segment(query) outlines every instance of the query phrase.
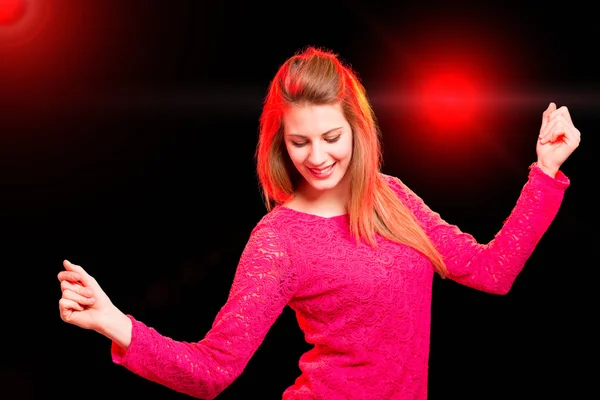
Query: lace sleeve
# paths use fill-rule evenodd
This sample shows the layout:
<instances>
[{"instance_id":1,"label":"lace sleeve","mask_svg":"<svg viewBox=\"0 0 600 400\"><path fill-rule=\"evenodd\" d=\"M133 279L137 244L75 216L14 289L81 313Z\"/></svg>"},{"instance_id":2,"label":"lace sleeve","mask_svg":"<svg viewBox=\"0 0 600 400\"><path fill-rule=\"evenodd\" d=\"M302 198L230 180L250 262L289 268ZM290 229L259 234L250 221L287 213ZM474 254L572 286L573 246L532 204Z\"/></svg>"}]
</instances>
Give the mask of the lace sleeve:
<instances>
[{"instance_id":1,"label":"lace sleeve","mask_svg":"<svg viewBox=\"0 0 600 400\"><path fill-rule=\"evenodd\" d=\"M253 231L241 256L227 301L217 315L210 330L202 340L196 343L180 342L164 336L130 316L133 323L132 342L126 351L112 343L112 356L114 362L147 379L194 397L212 400L239 376L296 289L297 276L276 233L264 224L259 224Z\"/></svg>"},{"instance_id":2,"label":"lace sleeve","mask_svg":"<svg viewBox=\"0 0 600 400\"><path fill-rule=\"evenodd\" d=\"M509 290L539 241L553 220L560 206L566 189L570 183L567 177L561 172L554 179L545 174L535 164L530 167L528 179L523 188L515 206L500 230L488 244L479 244L472 235L460 231L459 227L447 223L436 213L430 210L420 198L395 177L390 180L392 188L405 202L413 212L424 228L445 260L449 278L472 288L495 294L506 294Z\"/></svg>"}]
</instances>

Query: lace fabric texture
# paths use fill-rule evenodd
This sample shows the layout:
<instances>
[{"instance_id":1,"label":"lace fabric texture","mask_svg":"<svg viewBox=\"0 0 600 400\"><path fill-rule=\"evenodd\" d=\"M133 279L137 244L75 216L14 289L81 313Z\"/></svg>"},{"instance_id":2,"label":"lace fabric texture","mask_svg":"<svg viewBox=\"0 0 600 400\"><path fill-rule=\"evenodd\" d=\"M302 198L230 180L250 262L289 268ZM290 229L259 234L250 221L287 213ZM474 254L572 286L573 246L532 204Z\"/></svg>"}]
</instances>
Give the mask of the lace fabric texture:
<instances>
[{"instance_id":1,"label":"lace fabric texture","mask_svg":"<svg viewBox=\"0 0 600 400\"><path fill-rule=\"evenodd\" d=\"M313 348L301 356L299 363L302 373L282 395L283 400L312 399L392 400L399 399L426 400L429 349L433 268L427 259L409 247L378 238L378 248L356 243L349 231L347 215L326 218L304 213L279 206L264 216L254 229L241 256L228 299L217 315L212 326L203 339L195 343L178 341L165 336L129 315L133 323L132 341L127 351L112 343L111 354L114 362L145 378L197 398L214 399L240 375L272 325L287 305L294 310L300 327ZM490 243L480 244L470 235L447 223L397 178L386 175L382 176L414 213L445 259L449 273L448 278L475 289L496 294L506 294L530 255L557 213L570 180L561 173L553 180L533 164L514 209Z\"/></svg>"}]
</instances>

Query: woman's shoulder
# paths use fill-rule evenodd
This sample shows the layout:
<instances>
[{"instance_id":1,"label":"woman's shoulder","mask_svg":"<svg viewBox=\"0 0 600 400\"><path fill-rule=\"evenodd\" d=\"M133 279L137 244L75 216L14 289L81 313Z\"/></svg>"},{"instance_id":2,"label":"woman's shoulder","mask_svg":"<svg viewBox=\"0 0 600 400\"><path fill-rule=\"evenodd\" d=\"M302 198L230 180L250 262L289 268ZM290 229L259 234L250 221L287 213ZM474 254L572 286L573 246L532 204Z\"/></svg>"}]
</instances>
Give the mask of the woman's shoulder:
<instances>
[{"instance_id":1,"label":"woman's shoulder","mask_svg":"<svg viewBox=\"0 0 600 400\"><path fill-rule=\"evenodd\" d=\"M267 211L261 218L258 223L271 223L276 221L282 218L281 205L277 205L272 208L273 209L267 210Z\"/></svg>"},{"instance_id":2,"label":"woman's shoulder","mask_svg":"<svg viewBox=\"0 0 600 400\"><path fill-rule=\"evenodd\" d=\"M291 242L297 243L297 237L309 237L315 230L322 229L321 224L318 217L293 210L282 205L277 205L262 216L251 231L251 240L264 242L265 241L271 243L271 248L275 242L284 247Z\"/></svg>"},{"instance_id":3,"label":"woman's shoulder","mask_svg":"<svg viewBox=\"0 0 600 400\"><path fill-rule=\"evenodd\" d=\"M291 223L294 223L297 219L296 213L292 210L282 205L276 205L264 215L260 219L253 230L260 229L266 229L271 230L275 232L280 232L287 226Z\"/></svg>"},{"instance_id":4,"label":"woman's shoulder","mask_svg":"<svg viewBox=\"0 0 600 400\"><path fill-rule=\"evenodd\" d=\"M263 216L256 225L254 230L268 230L275 234L280 235L292 234L296 235L308 231L313 231L321 229L329 229L332 223L344 222L347 218L347 214L343 214L331 216L323 216L294 209L285 205L276 205Z\"/></svg>"},{"instance_id":5,"label":"woman's shoulder","mask_svg":"<svg viewBox=\"0 0 600 400\"><path fill-rule=\"evenodd\" d=\"M399 194L404 192L407 188L405 184L398 177L388 174L381 172L379 175L381 180L397 193Z\"/></svg>"}]
</instances>

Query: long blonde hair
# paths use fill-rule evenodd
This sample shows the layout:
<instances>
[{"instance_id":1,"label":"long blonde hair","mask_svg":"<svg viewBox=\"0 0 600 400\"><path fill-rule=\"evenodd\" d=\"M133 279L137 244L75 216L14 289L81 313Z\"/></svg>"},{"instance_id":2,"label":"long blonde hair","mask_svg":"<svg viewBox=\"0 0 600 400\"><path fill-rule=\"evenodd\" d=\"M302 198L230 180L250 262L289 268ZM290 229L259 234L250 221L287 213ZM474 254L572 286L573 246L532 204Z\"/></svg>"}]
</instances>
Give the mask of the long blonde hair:
<instances>
[{"instance_id":1,"label":"long blonde hair","mask_svg":"<svg viewBox=\"0 0 600 400\"><path fill-rule=\"evenodd\" d=\"M267 210L271 210L275 205L285 203L293 194L299 175L291 164L283 139L282 115L285 108L295 104L310 104L319 105L340 103L345 117L351 126L353 134L353 155L347 172L350 177L350 189L347 207L348 211L350 230L357 240L364 240L372 246L376 245L375 237L376 233L390 240L410 246L429 258L437 272L444 278L447 271L441 256L414 216L384 180L381 173L382 157L379 128L374 113L363 86L355 72L338 58L337 54L325 49L309 46L290 57L278 70L268 89L259 122L259 138L256 150L257 173Z\"/></svg>"}]
</instances>

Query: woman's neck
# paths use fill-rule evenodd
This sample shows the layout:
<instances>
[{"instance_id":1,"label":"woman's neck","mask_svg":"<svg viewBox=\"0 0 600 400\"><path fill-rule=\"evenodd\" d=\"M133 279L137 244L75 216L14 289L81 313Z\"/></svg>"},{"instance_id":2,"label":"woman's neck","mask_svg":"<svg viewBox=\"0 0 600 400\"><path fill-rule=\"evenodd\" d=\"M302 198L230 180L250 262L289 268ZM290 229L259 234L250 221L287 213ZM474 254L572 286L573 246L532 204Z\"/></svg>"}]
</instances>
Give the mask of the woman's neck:
<instances>
[{"instance_id":1,"label":"woman's neck","mask_svg":"<svg viewBox=\"0 0 600 400\"><path fill-rule=\"evenodd\" d=\"M326 217L341 215L347 213L348 185L341 183L334 188L324 191L317 191L305 182L297 186L297 188L291 199L285 203L286 207L299 211Z\"/></svg>"}]
</instances>

